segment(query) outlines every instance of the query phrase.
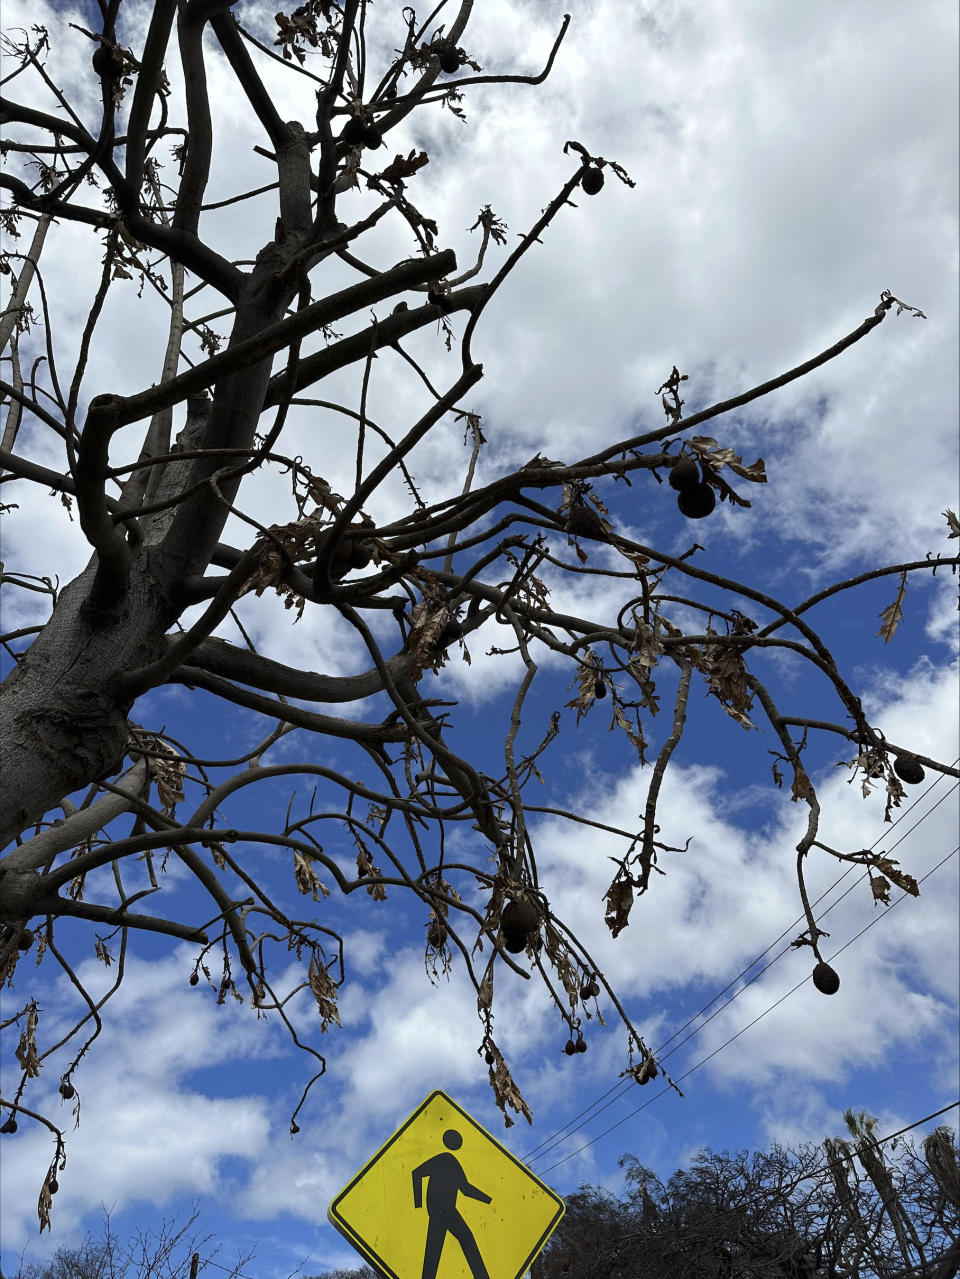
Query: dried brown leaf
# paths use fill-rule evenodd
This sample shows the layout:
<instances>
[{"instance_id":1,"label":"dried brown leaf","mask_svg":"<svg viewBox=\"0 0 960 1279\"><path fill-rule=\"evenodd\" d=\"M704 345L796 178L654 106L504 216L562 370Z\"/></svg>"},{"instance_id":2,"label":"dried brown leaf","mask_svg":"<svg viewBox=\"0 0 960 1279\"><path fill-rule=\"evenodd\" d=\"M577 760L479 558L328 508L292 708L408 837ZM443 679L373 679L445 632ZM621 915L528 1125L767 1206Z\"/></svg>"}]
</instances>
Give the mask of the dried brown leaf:
<instances>
[{"instance_id":1,"label":"dried brown leaf","mask_svg":"<svg viewBox=\"0 0 960 1279\"><path fill-rule=\"evenodd\" d=\"M312 955L308 970L308 981L321 1015L321 1031L325 1032L330 1024L341 1025L337 1004L337 991L326 967Z\"/></svg>"},{"instance_id":2,"label":"dried brown leaf","mask_svg":"<svg viewBox=\"0 0 960 1279\"><path fill-rule=\"evenodd\" d=\"M329 896L329 891L320 880L312 866L305 856L298 851L294 849L294 868L297 887L299 892L305 895L310 892L314 901L319 901L322 895L324 899Z\"/></svg>"},{"instance_id":3,"label":"dried brown leaf","mask_svg":"<svg viewBox=\"0 0 960 1279\"><path fill-rule=\"evenodd\" d=\"M802 766L795 766L791 791L791 802L813 798L815 793L811 783L805 771Z\"/></svg>"},{"instance_id":4,"label":"dried brown leaf","mask_svg":"<svg viewBox=\"0 0 960 1279\"><path fill-rule=\"evenodd\" d=\"M385 887L382 882L382 872L373 862L368 850L360 842L355 835L359 848L356 861L359 875L363 878L369 878L374 881L366 886L366 891L374 901L384 901L387 897Z\"/></svg>"},{"instance_id":5,"label":"dried brown leaf","mask_svg":"<svg viewBox=\"0 0 960 1279\"><path fill-rule=\"evenodd\" d=\"M38 1201L38 1216L40 1224L40 1234L46 1229L51 1229L51 1220L52 1196L46 1179L42 1185Z\"/></svg>"},{"instance_id":6,"label":"dried brown leaf","mask_svg":"<svg viewBox=\"0 0 960 1279\"><path fill-rule=\"evenodd\" d=\"M919 886L914 877L901 870L898 863L888 858L879 858L876 863L879 870L883 871L886 876L902 890L910 895L919 897Z\"/></svg>"},{"instance_id":7,"label":"dried brown leaf","mask_svg":"<svg viewBox=\"0 0 960 1279\"><path fill-rule=\"evenodd\" d=\"M634 725L630 722L621 706L615 703L613 707L613 714L610 728L615 725L621 728L635 748L642 764L646 764L645 752L647 744L643 735L639 720Z\"/></svg>"},{"instance_id":8,"label":"dried brown leaf","mask_svg":"<svg viewBox=\"0 0 960 1279\"><path fill-rule=\"evenodd\" d=\"M514 1121L507 1113L506 1106L523 1115L532 1125L532 1113L516 1085L502 1057L498 1055L495 1063L490 1072L491 1083L497 1104L503 1113L506 1128L513 1126Z\"/></svg>"},{"instance_id":9,"label":"dried brown leaf","mask_svg":"<svg viewBox=\"0 0 960 1279\"><path fill-rule=\"evenodd\" d=\"M402 184L402 180L412 176L421 168L430 162L426 151L411 150L406 157L398 153L392 162L381 172L381 177L388 182Z\"/></svg>"},{"instance_id":10,"label":"dried brown leaf","mask_svg":"<svg viewBox=\"0 0 960 1279\"><path fill-rule=\"evenodd\" d=\"M577 696L565 704L566 708L576 708L578 724L595 702L599 668L595 655L588 648L584 653L577 674L575 682L578 687Z\"/></svg>"},{"instance_id":11,"label":"dried brown leaf","mask_svg":"<svg viewBox=\"0 0 960 1279\"><path fill-rule=\"evenodd\" d=\"M906 583L907 575L905 570L901 575L899 588L895 600L878 615L882 620L882 625L877 635L883 638L885 642L889 642L893 637L902 618L902 605L906 592Z\"/></svg>"},{"instance_id":12,"label":"dried brown leaf","mask_svg":"<svg viewBox=\"0 0 960 1279\"><path fill-rule=\"evenodd\" d=\"M628 925L630 912L634 901L633 886L629 878L623 878L619 872L608 889L606 895L605 922L614 938Z\"/></svg>"},{"instance_id":13,"label":"dried brown leaf","mask_svg":"<svg viewBox=\"0 0 960 1279\"><path fill-rule=\"evenodd\" d=\"M27 1078L38 1077L41 1065L35 1039L35 1033L38 1022L38 1008L36 1002L31 1002L28 1006L25 1026L21 1032L15 1055Z\"/></svg>"},{"instance_id":14,"label":"dried brown leaf","mask_svg":"<svg viewBox=\"0 0 960 1279\"><path fill-rule=\"evenodd\" d=\"M890 883L883 875L870 875L871 890L875 901L879 901L886 905L890 905L889 893L890 887Z\"/></svg>"}]
</instances>

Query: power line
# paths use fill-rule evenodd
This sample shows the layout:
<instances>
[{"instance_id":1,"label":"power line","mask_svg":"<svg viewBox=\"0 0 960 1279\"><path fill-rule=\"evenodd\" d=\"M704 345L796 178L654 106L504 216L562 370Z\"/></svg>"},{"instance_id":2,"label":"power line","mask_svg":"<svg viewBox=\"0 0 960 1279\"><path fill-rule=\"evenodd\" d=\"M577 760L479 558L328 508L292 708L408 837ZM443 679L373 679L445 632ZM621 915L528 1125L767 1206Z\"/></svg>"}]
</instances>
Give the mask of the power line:
<instances>
[{"instance_id":1,"label":"power line","mask_svg":"<svg viewBox=\"0 0 960 1279\"><path fill-rule=\"evenodd\" d=\"M542 1156L585 1125L576 1123L591 1111L590 1119L594 1119L631 1088L631 1079L619 1079L608 1089L560 1128L545 1138L534 1149L524 1156L525 1161ZM658 1058L669 1044L749 972L805 918L802 914L790 925L717 994L655 1050L653 1057ZM728 1000L717 1009L667 1056L671 1055L691 1039L761 976L775 962L792 949L789 945L757 972ZM871 851L889 833L893 831L931 792L942 781L939 775L892 823L889 832L882 832L871 846ZM958 788L954 785L891 846L891 852L928 817L951 794ZM854 872L855 866L850 866L812 903L815 907L848 876ZM842 901L869 873L865 872L821 913L821 918Z\"/></svg>"},{"instance_id":2,"label":"power line","mask_svg":"<svg viewBox=\"0 0 960 1279\"><path fill-rule=\"evenodd\" d=\"M718 1008L685 1039L667 1054L664 1056L669 1057L698 1033L721 1012L725 1010L735 999L739 997L747 987L757 980L776 962L785 955L789 953L793 948L792 944L786 947L782 950L767 964L750 978L750 980L743 985L733 996ZM903 833L897 841L891 846L889 851L893 851L908 835L913 833L921 823L924 820L947 798L958 788L954 786L932 806L930 810L919 818L910 829ZM821 913L821 918L825 917L829 912L833 909L851 892L869 876L869 872L865 871L861 876L854 880L834 902ZM839 884L844 876L842 876L817 900L821 900L834 888ZM666 1045L670 1043L676 1034L657 1050L659 1054ZM787 934L783 933L776 941L780 941ZM875 843L879 843L879 838ZM772 945L777 945L775 941ZM768 946L768 951L772 948ZM690 1025L689 1021L685 1024ZM801 922L799 920L795 922Z\"/></svg>"},{"instance_id":3,"label":"power line","mask_svg":"<svg viewBox=\"0 0 960 1279\"><path fill-rule=\"evenodd\" d=\"M723 1043L678 1078L678 1083L690 1076L786 1000L805 984L808 978L801 981ZM605 1130L559 1160L538 1175L545 1175L571 1158L580 1153L670 1091L670 1087L665 1087L658 1093L617 1120ZM836 952L830 958L835 958L873 926L889 916L890 911L909 894L904 893L900 898L896 899L884 915L876 916ZM959 845L918 881L923 883L960 851Z\"/></svg>"}]
</instances>

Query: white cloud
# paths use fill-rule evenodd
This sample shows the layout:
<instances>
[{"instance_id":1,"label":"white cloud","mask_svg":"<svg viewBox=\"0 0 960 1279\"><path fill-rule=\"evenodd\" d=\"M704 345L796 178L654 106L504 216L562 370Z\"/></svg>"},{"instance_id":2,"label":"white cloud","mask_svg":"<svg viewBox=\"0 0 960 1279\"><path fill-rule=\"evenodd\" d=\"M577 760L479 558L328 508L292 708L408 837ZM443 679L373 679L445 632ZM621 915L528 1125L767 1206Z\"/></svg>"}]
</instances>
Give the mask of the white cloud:
<instances>
[{"instance_id":1,"label":"white cloud","mask_svg":"<svg viewBox=\"0 0 960 1279\"><path fill-rule=\"evenodd\" d=\"M220 1162L229 1157L255 1161L265 1151L274 1119L265 1095L231 1090L231 1065L242 1060L266 1060L288 1050L269 1029L231 1000L218 1009L211 993L189 988L190 956L184 951L164 959L148 961L127 957L124 982L105 1010L103 1035L90 1049L91 1070L84 1060L72 1077L79 1098L82 1140L68 1138L68 1160L55 1206L58 1239L69 1238L102 1202L119 1210L144 1201L161 1208L179 1194L205 1195L216 1182ZM20 1248L35 1233L37 1181L52 1152L46 1130L26 1123L24 1133L4 1145L4 1236L7 1247ZM45 991L38 1040L42 1052L73 1023L78 1001L65 976ZM72 1106L55 1096L58 1077L47 1072L67 1065L62 1054L45 1067L35 1104L69 1129ZM96 1000L114 974L92 961L78 967L78 976Z\"/></svg>"}]
</instances>

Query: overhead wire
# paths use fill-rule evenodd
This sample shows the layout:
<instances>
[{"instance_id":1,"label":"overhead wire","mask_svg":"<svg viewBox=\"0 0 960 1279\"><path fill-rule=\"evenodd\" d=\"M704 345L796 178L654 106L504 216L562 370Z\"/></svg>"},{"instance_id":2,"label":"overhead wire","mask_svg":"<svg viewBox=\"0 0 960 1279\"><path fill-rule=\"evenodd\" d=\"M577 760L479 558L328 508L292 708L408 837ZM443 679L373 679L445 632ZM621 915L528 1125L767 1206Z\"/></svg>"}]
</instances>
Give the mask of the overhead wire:
<instances>
[{"instance_id":1,"label":"overhead wire","mask_svg":"<svg viewBox=\"0 0 960 1279\"><path fill-rule=\"evenodd\" d=\"M619 1079L565 1124L546 1137L524 1156L524 1161L541 1157L588 1123L584 1116L594 1119L632 1088L631 1078ZM655 1060L661 1056L665 1048L743 978L749 972L805 918L801 914L735 977L653 1052ZM791 950L793 946L787 946L766 965L752 976L733 996L718 1008L673 1050L668 1056L685 1044L737 998L775 962ZM870 847L874 849L881 839L891 832L922 802L926 799L943 778L939 774L908 806L890 826L889 831L882 832ZM890 852L919 826L957 788L955 784L942 796L891 846ZM813 903L814 907L825 899L845 878L854 873L856 866L850 865ZM831 910L868 875L865 871L833 902L821 914L821 918ZM584 1119L584 1123L576 1124L579 1119Z\"/></svg>"},{"instance_id":2,"label":"overhead wire","mask_svg":"<svg viewBox=\"0 0 960 1279\"><path fill-rule=\"evenodd\" d=\"M688 1078L719 1053L775 1009L804 985L809 978L804 978L758 1015L677 1079L677 1084ZM668 1085L646 1101L625 1114L606 1129L557 1161L538 1175L544 1175L589 1147L654 1102L671 1091ZM839 955L876 924L889 917L890 911L910 894L905 893L892 903L885 914L876 916L832 955L831 959ZM917 882L923 883L960 851L959 844ZM545 1151L535 1158L542 1158L549 1152Z\"/></svg>"}]
</instances>

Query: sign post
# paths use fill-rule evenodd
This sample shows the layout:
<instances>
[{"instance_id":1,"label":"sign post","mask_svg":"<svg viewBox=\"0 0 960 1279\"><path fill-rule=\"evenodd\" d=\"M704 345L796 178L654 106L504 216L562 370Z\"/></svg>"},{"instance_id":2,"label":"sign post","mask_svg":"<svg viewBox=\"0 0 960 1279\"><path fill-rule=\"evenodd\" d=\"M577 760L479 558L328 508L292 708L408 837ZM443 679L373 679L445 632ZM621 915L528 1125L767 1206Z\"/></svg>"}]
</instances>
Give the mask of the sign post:
<instances>
[{"instance_id":1,"label":"sign post","mask_svg":"<svg viewBox=\"0 0 960 1279\"><path fill-rule=\"evenodd\" d=\"M446 1094L436 1090L416 1109L329 1205L328 1219L376 1270L389 1279L519 1279L529 1268L564 1213L564 1202Z\"/></svg>"}]
</instances>

